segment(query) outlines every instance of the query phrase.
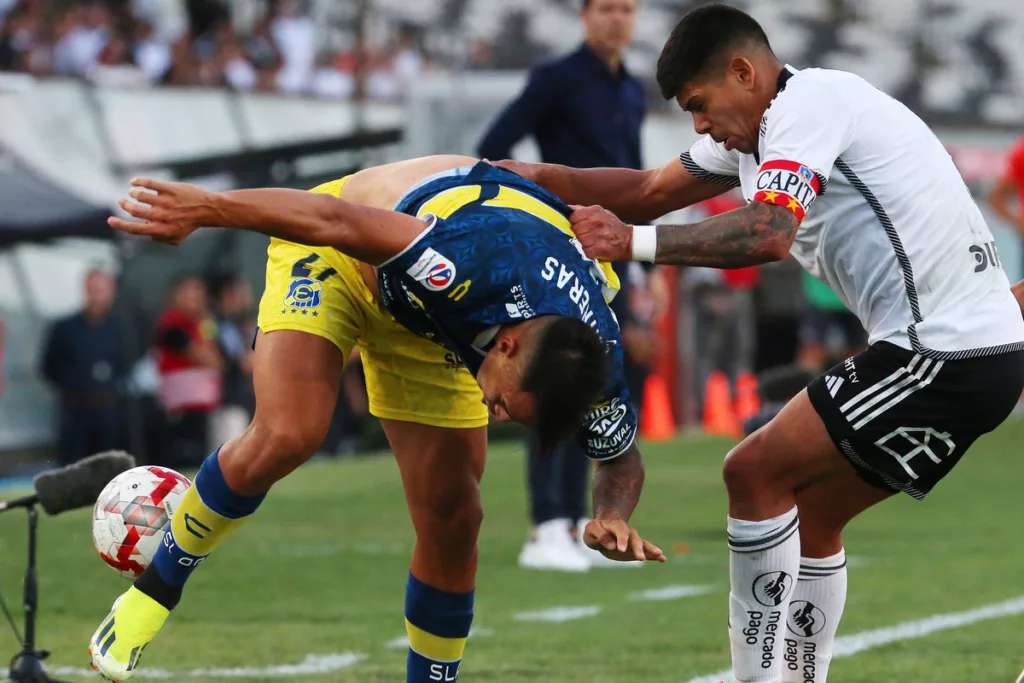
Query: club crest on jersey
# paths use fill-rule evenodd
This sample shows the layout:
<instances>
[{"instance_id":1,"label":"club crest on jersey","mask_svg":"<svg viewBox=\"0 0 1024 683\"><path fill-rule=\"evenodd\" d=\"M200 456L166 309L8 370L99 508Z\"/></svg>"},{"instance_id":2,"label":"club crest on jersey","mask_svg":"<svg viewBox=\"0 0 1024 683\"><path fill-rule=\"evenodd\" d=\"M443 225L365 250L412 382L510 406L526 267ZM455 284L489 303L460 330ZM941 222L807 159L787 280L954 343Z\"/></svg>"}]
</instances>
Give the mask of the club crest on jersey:
<instances>
[{"instance_id":1,"label":"club crest on jersey","mask_svg":"<svg viewBox=\"0 0 1024 683\"><path fill-rule=\"evenodd\" d=\"M782 206L793 213L798 219L802 221L814 200L821 191L821 183L819 177L807 166L794 162L782 160L771 160L761 165L756 181L756 193L753 200Z\"/></svg>"},{"instance_id":2,"label":"club crest on jersey","mask_svg":"<svg viewBox=\"0 0 1024 683\"><path fill-rule=\"evenodd\" d=\"M318 307L321 303L322 291L322 283L316 280L308 278L296 278L290 283L288 292L284 301L284 305L289 307L301 309L310 309Z\"/></svg>"},{"instance_id":3,"label":"club crest on jersey","mask_svg":"<svg viewBox=\"0 0 1024 683\"><path fill-rule=\"evenodd\" d=\"M432 248L427 248L420 257L406 272L430 291L443 291L453 284L456 276L456 268L453 262Z\"/></svg>"}]
</instances>

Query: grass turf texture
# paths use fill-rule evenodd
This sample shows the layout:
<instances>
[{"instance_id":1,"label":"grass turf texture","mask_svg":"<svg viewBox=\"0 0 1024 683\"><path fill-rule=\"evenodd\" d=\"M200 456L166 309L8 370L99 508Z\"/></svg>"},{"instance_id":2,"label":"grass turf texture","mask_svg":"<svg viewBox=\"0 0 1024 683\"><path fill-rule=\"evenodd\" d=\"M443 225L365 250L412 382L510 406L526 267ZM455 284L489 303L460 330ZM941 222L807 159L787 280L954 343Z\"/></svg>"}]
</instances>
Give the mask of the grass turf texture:
<instances>
[{"instance_id":1,"label":"grass turf texture","mask_svg":"<svg viewBox=\"0 0 1024 683\"><path fill-rule=\"evenodd\" d=\"M633 681L681 683L728 667L726 620L728 557L724 542L725 496L719 472L728 441L688 437L666 444L646 444L647 484L634 524L668 553L671 562L637 569L596 569L585 575L520 570L515 563L528 527L523 450L518 444L495 444L482 487L486 516L482 533L475 625L494 633L470 639L460 677L468 681L607 682ZM192 576L181 605L147 652L143 666L179 672L212 667L259 667L302 662L307 654L362 653L367 658L347 669L308 678L341 682L404 681L405 650L384 647L403 632L404 587L413 538L395 464L389 456L352 461L311 463L278 485L254 519L226 543ZM849 569L850 595L840 636L945 612L961 611L1023 595L1019 493L1024 461L1018 454L1024 435L1024 423L1013 422L981 441L923 504L902 495L865 514L846 530L847 553L863 560ZM41 608L37 644L54 651L49 667L85 667L87 641L114 598L129 585L101 562L92 548L88 510L40 520ZM874 649L833 663L830 680L854 683L886 680L943 682L1012 681L1024 663L1021 641L1024 615L996 619ZM25 535L24 514L12 512L0 516L0 586L18 619ZM601 605L601 614L563 624L515 621L518 612L587 605ZM678 584L713 584L716 593L662 602L631 602L630 593ZM16 653L15 639L0 630L0 653ZM232 680L282 681L308 677L240 677Z\"/></svg>"}]
</instances>

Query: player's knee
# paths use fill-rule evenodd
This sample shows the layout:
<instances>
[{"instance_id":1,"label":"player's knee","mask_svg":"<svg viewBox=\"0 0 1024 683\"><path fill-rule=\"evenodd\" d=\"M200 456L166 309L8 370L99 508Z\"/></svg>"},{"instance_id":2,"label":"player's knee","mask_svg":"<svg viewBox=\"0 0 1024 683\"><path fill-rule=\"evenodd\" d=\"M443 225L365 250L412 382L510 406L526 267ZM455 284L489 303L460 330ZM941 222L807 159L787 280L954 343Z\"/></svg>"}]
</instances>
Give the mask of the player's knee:
<instances>
[{"instance_id":1,"label":"player's knee","mask_svg":"<svg viewBox=\"0 0 1024 683\"><path fill-rule=\"evenodd\" d=\"M483 520L483 510L478 494L457 499L439 500L428 508L422 511L420 523L417 525L419 541L436 548L447 557L456 558L469 557L475 550L478 536Z\"/></svg>"},{"instance_id":2,"label":"player's knee","mask_svg":"<svg viewBox=\"0 0 1024 683\"><path fill-rule=\"evenodd\" d=\"M760 446L761 437L756 433L745 439L728 453L723 464L723 479L731 500L752 498L764 490L769 481Z\"/></svg>"}]
</instances>

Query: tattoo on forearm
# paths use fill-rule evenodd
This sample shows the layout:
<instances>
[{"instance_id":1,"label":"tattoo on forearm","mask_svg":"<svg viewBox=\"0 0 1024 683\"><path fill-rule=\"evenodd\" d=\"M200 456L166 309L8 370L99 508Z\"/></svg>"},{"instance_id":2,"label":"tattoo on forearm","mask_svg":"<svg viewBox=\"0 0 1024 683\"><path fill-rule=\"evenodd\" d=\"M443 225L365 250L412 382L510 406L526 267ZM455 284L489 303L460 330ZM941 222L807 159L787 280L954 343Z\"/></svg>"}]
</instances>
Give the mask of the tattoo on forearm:
<instances>
[{"instance_id":1,"label":"tattoo on forearm","mask_svg":"<svg viewBox=\"0 0 1024 683\"><path fill-rule=\"evenodd\" d=\"M639 448L634 444L629 450L613 460L597 462L593 482L593 500L595 519L617 518L628 521L638 503L644 483L645 469Z\"/></svg>"},{"instance_id":2,"label":"tattoo on forearm","mask_svg":"<svg viewBox=\"0 0 1024 683\"><path fill-rule=\"evenodd\" d=\"M796 216L783 207L755 201L742 208L724 213L690 225L659 225L656 263L723 268L735 268L762 264L779 260L792 243L799 226Z\"/></svg>"}]
</instances>

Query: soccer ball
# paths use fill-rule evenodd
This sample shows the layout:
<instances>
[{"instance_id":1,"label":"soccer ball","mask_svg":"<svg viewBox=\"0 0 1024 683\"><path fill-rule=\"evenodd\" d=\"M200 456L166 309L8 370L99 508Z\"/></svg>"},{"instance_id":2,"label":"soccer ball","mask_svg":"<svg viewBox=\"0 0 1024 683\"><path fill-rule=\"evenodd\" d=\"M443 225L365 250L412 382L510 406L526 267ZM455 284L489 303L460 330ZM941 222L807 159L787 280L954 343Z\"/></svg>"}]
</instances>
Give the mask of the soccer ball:
<instances>
[{"instance_id":1,"label":"soccer ball","mask_svg":"<svg viewBox=\"0 0 1024 683\"><path fill-rule=\"evenodd\" d=\"M191 483L186 477L170 469L154 466L141 466L126 471L114 478L102 491L94 507L92 525L94 544L102 559L116 571L129 580L137 578L151 563L174 513Z\"/></svg>"}]
</instances>

